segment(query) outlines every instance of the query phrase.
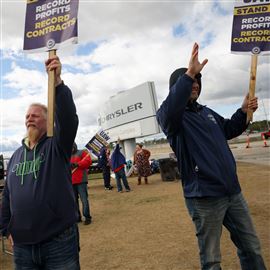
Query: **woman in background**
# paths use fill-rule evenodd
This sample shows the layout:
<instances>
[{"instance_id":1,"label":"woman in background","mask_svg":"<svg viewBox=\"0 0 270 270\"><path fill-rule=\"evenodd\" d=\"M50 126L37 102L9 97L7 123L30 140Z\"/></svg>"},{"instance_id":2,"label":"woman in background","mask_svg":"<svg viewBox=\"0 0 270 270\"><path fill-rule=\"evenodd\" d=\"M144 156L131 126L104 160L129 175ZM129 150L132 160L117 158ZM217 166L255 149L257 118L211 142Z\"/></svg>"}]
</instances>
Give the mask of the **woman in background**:
<instances>
[{"instance_id":1,"label":"woman in background","mask_svg":"<svg viewBox=\"0 0 270 270\"><path fill-rule=\"evenodd\" d=\"M141 177L144 177L145 183L146 184L148 184L148 179L147 177L151 175L151 169L149 161L149 158L151 154L149 150L141 148L143 147L143 145L138 143L137 145L136 143L136 149L134 155L134 165L136 165L138 173L138 185L142 184L141 183Z\"/></svg>"}]
</instances>

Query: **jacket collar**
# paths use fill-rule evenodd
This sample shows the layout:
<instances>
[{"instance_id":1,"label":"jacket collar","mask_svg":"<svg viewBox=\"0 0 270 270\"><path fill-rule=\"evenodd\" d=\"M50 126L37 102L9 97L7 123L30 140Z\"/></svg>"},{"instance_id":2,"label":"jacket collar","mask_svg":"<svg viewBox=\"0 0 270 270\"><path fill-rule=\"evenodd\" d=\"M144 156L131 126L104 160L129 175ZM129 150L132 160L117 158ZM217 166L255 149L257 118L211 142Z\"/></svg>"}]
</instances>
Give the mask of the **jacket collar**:
<instances>
[{"instance_id":1,"label":"jacket collar","mask_svg":"<svg viewBox=\"0 0 270 270\"><path fill-rule=\"evenodd\" d=\"M188 101L187 105L185 109L191 111L197 112L201 110L203 107L202 105L197 102L198 101L192 102Z\"/></svg>"}]
</instances>

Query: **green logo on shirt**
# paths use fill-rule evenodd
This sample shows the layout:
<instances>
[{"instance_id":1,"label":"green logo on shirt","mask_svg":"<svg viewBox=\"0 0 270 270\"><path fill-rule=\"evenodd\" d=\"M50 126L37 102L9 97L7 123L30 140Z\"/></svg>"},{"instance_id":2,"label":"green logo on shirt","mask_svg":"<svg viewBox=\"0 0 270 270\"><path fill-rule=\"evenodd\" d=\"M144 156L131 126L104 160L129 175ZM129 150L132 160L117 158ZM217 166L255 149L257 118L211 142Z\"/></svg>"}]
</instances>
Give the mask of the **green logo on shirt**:
<instances>
[{"instance_id":1,"label":"green logo on shirt","mask_svg":"<svg viewBox=\"0 0 270 270\"><path fill-rule=\"evenodd\" d=\"M31 174L40 170L40 167L41 163L45 161L45 157L43 153L34 160L27 160L25 161L14 165L12 171L16 173L16 176L19 176Z\"/></svg>"}]
</instances>

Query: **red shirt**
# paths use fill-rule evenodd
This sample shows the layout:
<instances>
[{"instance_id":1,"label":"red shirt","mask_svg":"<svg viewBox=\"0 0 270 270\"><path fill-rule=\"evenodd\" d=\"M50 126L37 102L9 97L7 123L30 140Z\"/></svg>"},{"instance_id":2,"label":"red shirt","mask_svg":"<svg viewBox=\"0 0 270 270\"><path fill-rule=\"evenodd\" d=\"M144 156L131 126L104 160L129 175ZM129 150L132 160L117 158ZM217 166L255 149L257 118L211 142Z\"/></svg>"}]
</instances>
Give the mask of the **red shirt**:
<instances>
[{"instance_id":1,"label":"red shirt","mask_svg":"<svg viewBox=\"0 0 270 270\"><path fill-rule=\"evenodd\" d=\"M73 171L72 176L72 184L79 184L83 182L88 182L88 171L89 167L92 163L92 160L90 155L87 151L83 150L79 150L74 154L72 155L70 163L77 163L78 165L79 166L71 171Z\"/></svg>"}]
</instances>

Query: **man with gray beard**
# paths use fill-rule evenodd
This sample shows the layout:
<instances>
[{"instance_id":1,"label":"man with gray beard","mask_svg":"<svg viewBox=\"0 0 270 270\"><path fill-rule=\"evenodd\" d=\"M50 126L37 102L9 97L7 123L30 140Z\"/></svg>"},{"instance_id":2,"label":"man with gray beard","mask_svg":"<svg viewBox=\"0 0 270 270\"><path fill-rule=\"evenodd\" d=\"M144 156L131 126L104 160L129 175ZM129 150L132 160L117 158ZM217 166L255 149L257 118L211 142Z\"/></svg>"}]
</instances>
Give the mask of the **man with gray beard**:
<instances>
[{"instance_id":1,"label":"man with gray beard","mask_svg":"<svg viewBox=\"0 0 270 270\"><path fill-rule=\"evenodd\" d=\"M55 79L56 93L54 137L47 137L47 107L36 102L29 106L25 119L27 135L22 141L22 146L16 150L9 162L6 181L3 193L3 201L0 216L0 228L3 235L9 238L13 245L15 269L49 269L58 270L62 269L73 270L80 270L79 257L79 237L76 222L76 204L72 187L71 177L70 160L73 142L76 135L78 124L78 119L71 91L63 82L61 78L61 64L58 57L54 56L45 63L47 71L55 70Z\"/></svg>"}]
</instances>

